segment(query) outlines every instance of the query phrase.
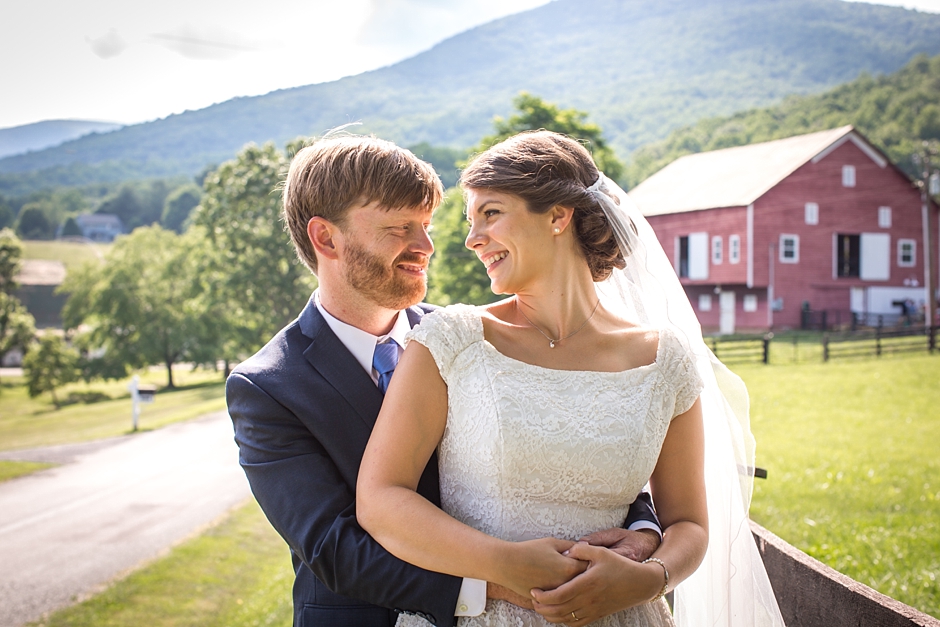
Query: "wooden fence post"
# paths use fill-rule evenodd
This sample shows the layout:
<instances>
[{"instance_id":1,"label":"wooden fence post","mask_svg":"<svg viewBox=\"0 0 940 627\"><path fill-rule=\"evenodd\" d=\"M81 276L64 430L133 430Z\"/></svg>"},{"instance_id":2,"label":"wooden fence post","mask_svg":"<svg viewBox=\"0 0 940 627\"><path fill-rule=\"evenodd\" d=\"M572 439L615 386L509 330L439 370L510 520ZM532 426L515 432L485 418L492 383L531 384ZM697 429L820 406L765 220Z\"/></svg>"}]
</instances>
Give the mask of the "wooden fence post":
<instances>
[{"instance_id":1,"label":"wooden fence post","mask_svg":"<svg viewBox=\"0 0 940 627\"><path fill-rule=\"evenodd\" d=\"M882 334L882 318L883 317L879 316L879 323L876 329L876 356L880 357L882 355L881 332Z\"/></svg>"},{"instance_id":2,"label":"wooden fence post","mask_svg":"<svg viewBox=\"0 0 940 627\"><path fill-rule=\"evenodd\" d=\"M931 326L927 328L929 337L928 342L928 349L931 354L935 351L936 347L936 338L937 326Z\"/></svg>"},{"instance_id":3,"label":"wooden fence post","mask_svg":"<svg viewBox=\"0 0 940 627\"><path fill-rule=\"evenodd\" d=\"M823 361L828 363L829 357L829 335L827 332L823 337Z\"/></svg>"}]
</instances>

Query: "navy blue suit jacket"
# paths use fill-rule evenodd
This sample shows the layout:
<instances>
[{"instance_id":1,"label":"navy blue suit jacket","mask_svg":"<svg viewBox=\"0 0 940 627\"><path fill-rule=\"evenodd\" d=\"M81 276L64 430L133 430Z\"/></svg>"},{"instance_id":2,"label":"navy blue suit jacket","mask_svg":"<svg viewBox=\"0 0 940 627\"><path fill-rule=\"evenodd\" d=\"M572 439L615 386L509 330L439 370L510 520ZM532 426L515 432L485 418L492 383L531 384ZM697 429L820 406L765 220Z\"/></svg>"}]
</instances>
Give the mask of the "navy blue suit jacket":
<instances>
[{"instance_id":1,"label":"navy blue suit jacket","mask_svg":"<svg viewBox=\"0 0 940 627\"><path fill-rule=\"evenodd\" d=\"M294 626L386 627L394 625L399 610L419 614L439 626L451 626L462 579L417 568L389 554L356 523L355 490L361 458L384 398L370 377L331 330L311 299L296 321L284 328L260 351L234 369L226 384L227 400L242 465L255 496L269 520L290 547L296 577L293 590ZM433 503L440 505L437 459L432 457L419 483L418 492ZM633 506L627 524L636 519L656 520L647 494ZM413 327L431 307L422 305L406 311Z\"/></svg>"}]
</instances>

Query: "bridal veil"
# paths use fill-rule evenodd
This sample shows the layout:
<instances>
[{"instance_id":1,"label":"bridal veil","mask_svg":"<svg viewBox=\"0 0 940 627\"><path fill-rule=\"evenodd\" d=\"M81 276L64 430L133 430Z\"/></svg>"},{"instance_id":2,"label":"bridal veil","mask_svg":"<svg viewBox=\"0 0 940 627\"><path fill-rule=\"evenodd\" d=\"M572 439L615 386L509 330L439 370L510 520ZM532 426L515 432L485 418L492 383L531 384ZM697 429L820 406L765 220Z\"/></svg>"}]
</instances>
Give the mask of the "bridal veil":
<instances>
[{"instance_id":1,"label":"bridal veil","mask_svg":"<svg viewBox=\"0 0 940 627\"><path fill-rule=\"evenodd\" d=\"M709 526L709 544L703 563L696 572L675 590L675 618L680 627L780 627L784 625L767 575L749 527L748 514L752 491L755 443L749 427L749 400L743 381L720 362L704 342L700 325L671 264L651 227L625 192L614 182L601 173L597 182L588 189L599 202L613 228L627 265L596 286L606 308L631 320L657 327L671 327L694 355L697 369L705 384L702 399L705 435L705 468Z\"/></svg>"}]
</instances>

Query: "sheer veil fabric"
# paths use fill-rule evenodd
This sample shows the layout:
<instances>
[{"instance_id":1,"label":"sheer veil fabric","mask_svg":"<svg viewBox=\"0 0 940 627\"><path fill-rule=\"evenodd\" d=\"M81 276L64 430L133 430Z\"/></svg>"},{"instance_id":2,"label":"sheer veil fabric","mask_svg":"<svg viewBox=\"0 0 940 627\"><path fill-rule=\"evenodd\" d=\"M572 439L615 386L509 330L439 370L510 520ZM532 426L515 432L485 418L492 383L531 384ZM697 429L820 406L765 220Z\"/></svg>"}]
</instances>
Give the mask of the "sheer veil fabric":
<instances>
[{"instance_id":1,"label":"sheer veil fabric","mask_svg":"<svg viewBox=\"0 0 940 627\"><path fill-rule=\"evenodd\" d=\"M755 443L749 427L749 400L743 381L724 366L704 343L700 325L671 264L651 227L625 192L614 182L601 173L597 182L588 189L600 203L613 228L627 265L596 286L605 307L628 319L652 326L672 328L694 356L697 369L705 384L701 397L704 417L706 486L709 522L709 545L704 561L695 574L677 587L675 597L675 617L679 627L784 627L783 621L759 553L749 528L748 513L752 492Z\"/></svg>"}]
</instances>

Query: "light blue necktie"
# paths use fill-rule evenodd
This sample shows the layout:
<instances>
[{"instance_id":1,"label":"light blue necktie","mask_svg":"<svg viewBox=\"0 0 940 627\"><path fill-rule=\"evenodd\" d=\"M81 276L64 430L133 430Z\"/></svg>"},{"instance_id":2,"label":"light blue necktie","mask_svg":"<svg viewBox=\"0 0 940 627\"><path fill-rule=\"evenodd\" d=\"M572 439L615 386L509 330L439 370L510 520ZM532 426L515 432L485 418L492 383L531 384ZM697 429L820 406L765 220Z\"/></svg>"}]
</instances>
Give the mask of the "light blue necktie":
<instances>
[{"instance_id":1,"label":"light blue necktie","mask_svg":"<svg viewBox=\"0 0 940 627\"><path fill-rule=\"evenodd\" d=\"M384 396L391 378L399 359L399 349L398 345L395 341L390 339L387 343L377 344L375 348L373 359L373 367L378 374L378 387Z\"/></svg>"}]
</instances>

